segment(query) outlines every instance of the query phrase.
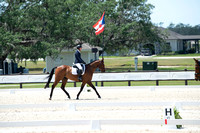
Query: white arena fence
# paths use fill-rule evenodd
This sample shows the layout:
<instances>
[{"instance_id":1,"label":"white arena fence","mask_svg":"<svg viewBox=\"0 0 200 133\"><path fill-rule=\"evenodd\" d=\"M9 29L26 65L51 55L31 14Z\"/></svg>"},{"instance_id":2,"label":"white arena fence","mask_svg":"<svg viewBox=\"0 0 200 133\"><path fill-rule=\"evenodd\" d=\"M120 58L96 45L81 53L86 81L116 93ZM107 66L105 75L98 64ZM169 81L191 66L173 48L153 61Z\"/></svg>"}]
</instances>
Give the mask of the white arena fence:
<instances>
[{"instance_id":1,"label":"white arena fence","mask_svg":"<svg viewBox=\"0 0 200 133\"><path fill-rule=\"evenodd\" d=\"M185 106L193 106L197 107L198 105L200 108L200 102L103 102L105 103L101 102L103 103L60 103L42 104L16 104L4 105L0 105L0 108L3 109L14 109L19 108L17 109L30 108L43 108L60 107L68 107L69 111L76 111L76 108L79 107L130 107L143 106L147 107L148 106L162 106L160 107L167 106L175 106L180 109Z\"/></svg>"},{"instance_id":2,"label":"white arena fence","mask_svg":"<svg viewBox=\"0 0 200 133\"><path fill-rule=\"evenodd\" d=\"M90 129L93 130L101 130L101 126L103 125L196 125L200 125L200 120L184 120L180 119L168 120L167 119L167 124L166 123L166 121L163 119L157 120L159 119L146 120L148 119L110 119L106 120L66 120L48 121L24 121L6 122L0 122L0 127L33 127L38 126L36 127L47 126L75 126L82 125L80 126L86 125L90 126Z\"/></svg>"},{"instance_id":3,"label":"white arena fence","mask_svg":"<svg viewBox=\"0 0 200 133\"><path fill-rule=\"evenodd\" d=\"M103 86L103 83L106 82L118 82L122 81L124 82L128 82L128 86L131 86L131 81L156 81L156 85L158 86L159 85L159 81L181 81L185 81L185 85L188 85L188 80L195 80L195 72L193 71L186 71L182 72L142 72L118 73L94 73L92 81L97 83L97 82L101 82L101 86ZM0 84L20 84L20 88L22 88L22 84L29 83L45 83L49 80L45 77L49 76L46 74L44 75L1 75L0 78ZM76 82L70 80L67 82L72 82L74 83L74 87L76 87ZM53 77L51 82L54 82L54 77Z\"/></svg>"},{"instance_id":4,"label":"white arena fence","mask_svg":"<svg viewBox=\"0 0 200 133\"><path fill-rule=\"evenodd\" d=\"M79 126L77 125L84 126L88 126L89 129L94 130L101 130L101 126L108 125L168 125L200 125L200 120L183 119L167 120L167 124L165 119L98 119L84 120L78 119L76 120L61 120L41 121L10 121L0 122L0 127L32 127L53 126ZM179 108L183 107L184 106L196 106L194 107L200 106L200 102L112 102L106 103L101 102L103 103L61 103L41 104L18 104L4 105L0 105L1 110L8 109L17 109L32 108L30 109L37 108L44 108L59 107L63 108L64 107L68 107L69 111L77 111L75 107L123 107L134 106L132 107L139 106L146 106L144 107L151 106L175 106ZM98 110L94 112L98 113ZM89 113L89 111L86 112Z\"/></svg>"}]
</instances>

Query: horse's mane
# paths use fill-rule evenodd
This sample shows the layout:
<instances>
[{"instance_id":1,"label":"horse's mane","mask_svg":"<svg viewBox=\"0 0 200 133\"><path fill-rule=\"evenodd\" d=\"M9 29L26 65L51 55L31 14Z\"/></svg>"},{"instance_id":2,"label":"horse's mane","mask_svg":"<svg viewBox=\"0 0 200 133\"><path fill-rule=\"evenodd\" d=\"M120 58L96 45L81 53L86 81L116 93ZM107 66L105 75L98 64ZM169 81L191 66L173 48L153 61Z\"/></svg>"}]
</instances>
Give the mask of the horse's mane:
<instances>
[{"instance_id":1,"label":"horse's mane","mask_svg":"<svg viewBox=\"0 0 200 133\"><path fill-rule=\"evenodd\" d=\"M97 61L98 61L100 60L95 60L91 62L85 65L89 65Z\"/></svg>"}]
</instances>

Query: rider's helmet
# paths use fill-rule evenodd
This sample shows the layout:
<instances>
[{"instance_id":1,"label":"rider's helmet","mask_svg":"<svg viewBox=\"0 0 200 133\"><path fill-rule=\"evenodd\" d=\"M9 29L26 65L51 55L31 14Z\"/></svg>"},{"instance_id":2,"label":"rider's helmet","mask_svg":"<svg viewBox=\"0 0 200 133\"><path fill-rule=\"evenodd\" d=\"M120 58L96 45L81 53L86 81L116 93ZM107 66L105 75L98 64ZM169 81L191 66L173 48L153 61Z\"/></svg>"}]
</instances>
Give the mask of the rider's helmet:
<instances>
[{"instance_id":1,"label":"rider's helmet","mask_svg":"<svg viewBox=\"0 0 200 133\"><path fill-rule=\"evenodd\" d=\"M82 45L80 44L78 44L76 48L78 49L82 48Z\"/></svg>"}]
</instances>

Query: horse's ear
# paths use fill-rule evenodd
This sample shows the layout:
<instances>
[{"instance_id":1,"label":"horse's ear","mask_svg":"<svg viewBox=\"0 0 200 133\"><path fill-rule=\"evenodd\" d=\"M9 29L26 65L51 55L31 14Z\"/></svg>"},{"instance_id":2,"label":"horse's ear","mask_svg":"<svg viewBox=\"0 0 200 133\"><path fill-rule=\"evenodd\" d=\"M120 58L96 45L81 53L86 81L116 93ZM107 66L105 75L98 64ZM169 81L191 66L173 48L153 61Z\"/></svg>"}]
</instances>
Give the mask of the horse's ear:
<instances>
[{"instance_id":1,"label":"horse's ear","mask_svg":"<svg viewBox=\"0 0 200 133\"><path fill-rule=\"evenodd\" d=\"M198 60L194 58L193 58L197 64L198 64Z\"/></svg>"}]
</instances>

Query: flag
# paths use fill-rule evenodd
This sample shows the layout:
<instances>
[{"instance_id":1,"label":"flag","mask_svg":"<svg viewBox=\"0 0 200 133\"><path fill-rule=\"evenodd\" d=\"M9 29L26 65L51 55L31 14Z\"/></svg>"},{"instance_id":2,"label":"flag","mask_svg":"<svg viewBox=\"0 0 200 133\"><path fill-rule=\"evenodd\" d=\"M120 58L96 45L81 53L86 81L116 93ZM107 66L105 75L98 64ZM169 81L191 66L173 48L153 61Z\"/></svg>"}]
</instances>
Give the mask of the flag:
<instances>
[{"instance_id":1,"label":"flag","mask_svg":"<svg viewBox=\"0 0 200 133\"><path fill-rule=\"evenodd\" d=\"M96 24L93 25L93 28L96 30L95 33L97 35L103 32L104 31L105 19L105 10L103 14Z\"/></svg>"}]
</instances>

